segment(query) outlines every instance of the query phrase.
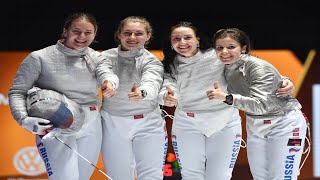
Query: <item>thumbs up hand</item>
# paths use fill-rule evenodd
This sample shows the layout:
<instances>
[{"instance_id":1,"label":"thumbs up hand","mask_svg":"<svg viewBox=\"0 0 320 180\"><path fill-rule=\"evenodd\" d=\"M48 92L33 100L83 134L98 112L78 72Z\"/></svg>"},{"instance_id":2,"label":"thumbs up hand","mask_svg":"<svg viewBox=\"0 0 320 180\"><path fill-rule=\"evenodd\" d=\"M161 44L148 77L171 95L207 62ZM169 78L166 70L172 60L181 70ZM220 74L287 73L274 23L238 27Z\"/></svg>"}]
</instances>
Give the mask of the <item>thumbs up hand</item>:
<instances>
[{"instance_id":1,"label":"thumbs up hand","mask_svg":"<svg viewBox=\"0 0 320 180\"><path fill-rule=\"evenodd\" d=\"M177 98L178 97L174 96L174 93L172 89L168 86L166 86L166 88L167 92L164 95L164 105L168 107L172 107L177 105Z\"/></svg>"},{"instance_id":2,"label":"thumbs up hand","mask_svg":"<svg viewBox=\"0 0 320 180\"><path fill-rule=\"evenodd\" d=\"M217 100L224 101L226 100L226 96L227 94L222 91L219 87L219 86L218 82L215 82L213 86L213 88L206 92L209 99L210 100Z\"/></svg>"},{"instance_id":3,"label":"thumbs up hand","mask_svg":"<svg viewBox=\"0 0 320 180\"><path fill-rule=\"evenodd\" d=\"M135 81L131 89L131 92L135 92L138 88L138 83L136 82Z\"/></svg>"},{"instance_id":4,"label":"thumbs up hand","mask_svg":"<svg viewBox=\"0 0 320 180\"><path fill-rule=\"evenodd\" d=\"M134 101L138 101L142 99L143 97L142 98L142 93L139 87L138 88L138 83L136 82L135 81L131 89L131 92L128 93L129 100Z\"/></svg>"},{"instance_id":5,"label":"thumbs up hand","mask_svg":"<svg viewBox=\"0 0 320 180\"><path fill-rule=\"evenodd\" d=\"M174 93L172 89L168 86L166 86L167 94L168 95L174 96Z\"/></svg>"},{"instance_id":6,"label":"thumbs up hand","mask_svg":"<svg viewBox=\"0 0 320 180\"><path fill-rule=\"evenodd\" d=\"M116 93L114 86L114 84L110 81L106 80L101 86L102 93L104 97L108 98L113 97Z\"/></svg>"}]
</instances>

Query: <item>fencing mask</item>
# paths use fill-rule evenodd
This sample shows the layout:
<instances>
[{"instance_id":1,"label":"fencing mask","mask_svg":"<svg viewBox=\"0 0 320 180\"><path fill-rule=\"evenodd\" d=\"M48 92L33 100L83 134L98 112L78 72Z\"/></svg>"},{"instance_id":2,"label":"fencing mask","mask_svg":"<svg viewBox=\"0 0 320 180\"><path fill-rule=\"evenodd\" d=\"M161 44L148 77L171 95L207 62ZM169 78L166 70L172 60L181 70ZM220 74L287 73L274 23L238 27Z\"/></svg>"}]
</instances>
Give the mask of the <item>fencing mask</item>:
<instances>
[{"instance_id":1,"label":"fencing mask","mask_svg":"<svg viewBox=\"0 0 320 180\"><path fill-rule=\"evenodd\" d=\"M53 124L53 128L59 128L62 130L61 133L68 134L74 133L78 131L81 127L83 125L84 117L85 116L81 106L75 102L69 99L64 95L53 90L41 89L37 87L34 87L27 92L27 107L28 115L32 117L36 117L43 118L49 120Z\"/></svg>"}]
</instances>

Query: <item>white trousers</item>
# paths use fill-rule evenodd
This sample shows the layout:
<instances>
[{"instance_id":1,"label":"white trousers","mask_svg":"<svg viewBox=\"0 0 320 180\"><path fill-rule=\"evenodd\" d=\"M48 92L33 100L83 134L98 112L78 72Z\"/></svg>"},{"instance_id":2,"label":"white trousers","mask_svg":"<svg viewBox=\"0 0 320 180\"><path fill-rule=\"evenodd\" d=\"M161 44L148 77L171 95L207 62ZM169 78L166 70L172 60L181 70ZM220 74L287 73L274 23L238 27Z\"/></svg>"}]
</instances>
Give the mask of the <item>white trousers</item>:
<instances>
[{"instance_id":1,"label":"white trousers","mask_svg":"<svg viewBox=\"0 0 320 180\"><path fill-rule=\"evenodd\" d=\"M167 150L167 140L165 126L165 122L161 115L160 109L159 109L147 114L139 114L132 116L114 116L103 110L101 112L103 119L102 123L103 129L103 135L102 152L103 162L108 176L115 180L134 180L136 175L138 180L163 180L163 171Z\"/></svg>"},{"instance_id":2,"label":"white trousers","mask_svg":"<svg viewBox=\"0 0 320 180\"><path fill-rule=\"evenodd\" d=\"M193 114L191 119L187 112L180 111L175 113L172 130L173 131L172 136L173 147L180 166L182 180L227 180L232 178L232 172L236 162L240 148L242 137L241 117L237 114L232 115L232 118L225 118L230 120L222 129L217 131L207 138L204 133L200 131L198 126L195 125L193 121L197 121L197 113ZM206 121L214 121L216 118L213 111L211 118Z\"/></svg>"},{"instance_id":3,"label":"white trousers","mask_svg":"<svg viewBox=\"0 0 320 180\"><path fill-rule=\"evenodd\" d=\"M37 147L40 155L42 158L46 167L49 180L89 180L95 168L90 164L79 156L69 148L65 145L56 139L48 139L42 140L37 134L36 139ZM85 118L84 123L81 129L75 134L61 134L57 137L66 143L66 144L79 153L93 164L95 165L97 164L101 148L102 138L101 117L98 111L97 107L93 110L95 108L83 107L85 114Z\"/></svg>"},{"instance_id":4,"label":"white trousers","mask_svg":"<svg viewBox=\"0 0 320 180\"><path fill-rule=\"evenodd\" d=\"M274 126L264 134L255 134L247 126L247 153L250 169L253 176L254 180L277 180L281 179L288 180L296 180L299 173L299 167L300 163L306 136L306 131L307 127L305 118L300 110L292 110L286 115L280 118ZM262 124L264 121L259 120ZM268 121L272 121L272 119L268 119Z\"/></svg>"}]
</instances>

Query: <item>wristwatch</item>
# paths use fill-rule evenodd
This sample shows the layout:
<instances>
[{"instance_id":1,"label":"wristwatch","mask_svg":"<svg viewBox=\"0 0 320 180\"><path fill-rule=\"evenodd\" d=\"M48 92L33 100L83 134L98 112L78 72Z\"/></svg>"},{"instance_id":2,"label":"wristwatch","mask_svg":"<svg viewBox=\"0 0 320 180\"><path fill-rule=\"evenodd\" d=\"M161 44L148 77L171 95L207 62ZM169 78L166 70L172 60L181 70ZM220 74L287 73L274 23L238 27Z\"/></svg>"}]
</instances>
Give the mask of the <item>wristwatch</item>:
<instances>
[{"instance_id":1,"label":"wristwatch","mask_svg":"<svg viewBox=\"0 0 320 180\"><path fill-rule=\"evenodd\" d=\"M142 97L145 98L147 96L147 92L145 90L141 90Z\"/></svg>"},{"instance_id":2,"label":"wristwatch","mask_svg":"<svg viewBox=\"0 0 320 180\"><path fill-rule=\"evenodd\" d=\"M224 102L229 105L232 105L233 103L233 98L232 94L227 94L226 96L226 100L222 102Z\"/></svg>"}]
</instances>

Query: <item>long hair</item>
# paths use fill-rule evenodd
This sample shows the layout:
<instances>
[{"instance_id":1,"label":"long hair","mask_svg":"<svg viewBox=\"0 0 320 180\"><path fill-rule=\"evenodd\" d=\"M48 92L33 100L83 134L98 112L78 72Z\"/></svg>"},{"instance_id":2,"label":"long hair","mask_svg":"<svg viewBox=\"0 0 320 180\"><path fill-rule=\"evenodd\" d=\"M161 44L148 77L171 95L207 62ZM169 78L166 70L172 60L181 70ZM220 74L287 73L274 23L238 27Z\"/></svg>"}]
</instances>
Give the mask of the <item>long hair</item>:
<instances>
[{"instance_id":1,"label":"long hair","mask_svg":"<svg viewBox=\"0 0 320 180\"><path fill-rule=\"evenodd\" d=\"M162 52L163 50L164 57L162 61L164 66L164 72L168 74L170 74L171 77L175 79L173 75L173 70L174 72L176 68L174 64L174 60L177 55L177 52L172 48L171 43L171 35L173 31L177 28L182 27L186 27L192 29L192 30L198 39L200 39L199 42L199 50L203 52L211 48L212 48L212 46L209 40L208 36L198 31L198 29L190 22L183 21L179 22L170 28L168 33L167 38L164 42Z\"/></svg>"}]
</instances>

